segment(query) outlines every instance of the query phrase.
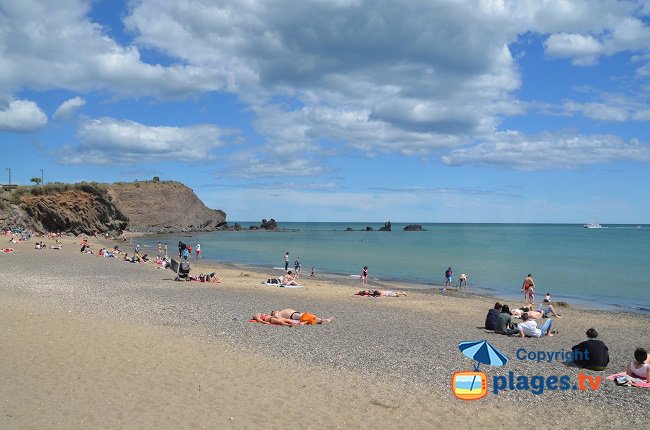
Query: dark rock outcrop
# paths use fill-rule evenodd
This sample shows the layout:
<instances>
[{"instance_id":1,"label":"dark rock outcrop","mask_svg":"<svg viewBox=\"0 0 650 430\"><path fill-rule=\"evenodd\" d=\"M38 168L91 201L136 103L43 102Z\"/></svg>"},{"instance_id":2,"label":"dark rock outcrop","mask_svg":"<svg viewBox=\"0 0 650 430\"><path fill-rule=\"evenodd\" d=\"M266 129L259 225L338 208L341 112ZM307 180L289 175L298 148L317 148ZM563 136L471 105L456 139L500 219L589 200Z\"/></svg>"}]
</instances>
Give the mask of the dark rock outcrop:
<instances>
[{"instance_id":1,"label":"dark rock outcrop","mask_svg":"<svg viewBox=\"0 0 650 430\"><path fill-rule=\"evenodd\" d=\"M379 231L392 231L392 225L390 221L389 221L385 223L384 226L379 229Z\"/></svg>"},{"instance_id":2,"label":"dark rock outcrop","mask_svg":"<svg viewBox=\"0 0 650 430\"><path fill-rule=\"evenodd\" d=\"M107 194L98 194L78 189L71 189L59 193L44 195L27 195L22 197L19 207L31 218L30 227L37 231L44 232L63 232L75 234L91 234L111 231L115 232L124 230L129 222L127 216L114 206Z\"/></svg>"},{"instance_id":3,"label":"dark rock outcrop","mask_svg":"<svg viewBox=\"0 0 650 430\"><path fill-rule=\"evenodd\" d=\"M263 218L262 222L259 227L262 229L267 230L277 230L278 228L277 222L273 219L268 220L264 219Z\"/></svg>"},{"instance_id":4,"label":"dark rock outcrop","mask_svg":"<svg viewBox=\"0 0 650 430\"><path fill-rule=\"evenodd\" d=\"M402 229L405 231L426 231L421 225L417 224L408 224Z\"/></svg>"}]
</instances>

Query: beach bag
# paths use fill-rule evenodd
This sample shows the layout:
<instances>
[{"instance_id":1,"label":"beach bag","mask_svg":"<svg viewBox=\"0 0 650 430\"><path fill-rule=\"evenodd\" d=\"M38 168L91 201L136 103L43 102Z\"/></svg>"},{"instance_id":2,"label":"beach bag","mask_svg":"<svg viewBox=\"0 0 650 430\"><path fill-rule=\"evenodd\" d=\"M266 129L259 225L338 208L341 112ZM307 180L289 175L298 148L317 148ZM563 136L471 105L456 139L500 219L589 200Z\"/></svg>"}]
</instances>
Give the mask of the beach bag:
<instances>
[{"instance_id":1,"label":"beach bag","mask_svg":"<svg viewBox=\"0 0 650 430\"><path fill-rule=\"evenodd\" d=\"M311 324L309 325L317 324L317 319L315 315L310 313L304 312L300 318L300 322L302 323Z\"/></svg>"}]
</instances>

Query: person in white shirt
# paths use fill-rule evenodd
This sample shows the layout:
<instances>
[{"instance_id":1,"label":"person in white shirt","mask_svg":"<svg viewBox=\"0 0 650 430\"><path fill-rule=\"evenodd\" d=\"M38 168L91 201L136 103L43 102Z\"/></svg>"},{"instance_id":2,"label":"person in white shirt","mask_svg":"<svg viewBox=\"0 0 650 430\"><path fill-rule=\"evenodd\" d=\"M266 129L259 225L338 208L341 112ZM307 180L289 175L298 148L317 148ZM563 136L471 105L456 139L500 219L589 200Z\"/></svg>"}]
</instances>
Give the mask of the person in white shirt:
<instances>
[{"instance_id":1,"label":"person in white shirt","mask_svg":"<svg viewBox=\"0 0 650 430\"><path fill-rule=\"evenodd\" d=\"M529 319L528 313L524 313L521 317L523 322L518 324L517 328L519 329L521 337L535 337L537 338L545 336L554 336L551 332L552 321L549 317L543 325L539 329L535 320Z\"/></svg>"}]
</instances>

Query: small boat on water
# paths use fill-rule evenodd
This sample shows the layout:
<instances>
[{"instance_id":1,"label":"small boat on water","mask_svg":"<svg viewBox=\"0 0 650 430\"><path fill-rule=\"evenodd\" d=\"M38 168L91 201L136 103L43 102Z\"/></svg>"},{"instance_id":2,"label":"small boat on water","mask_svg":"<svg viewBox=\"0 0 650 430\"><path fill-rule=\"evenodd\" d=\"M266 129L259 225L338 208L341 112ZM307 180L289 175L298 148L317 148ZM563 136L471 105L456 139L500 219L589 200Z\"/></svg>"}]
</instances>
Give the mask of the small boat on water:
<instances>
[{"instance_id":1,"label":"small boat on water","mask_svg":"<svg viewBox=\"0 0 650 430\"><path fill-rule=\"evenodd\" d=\"M592 229L596 229L603 228L603 226L596 222L592 222L590 223L584 224L584 228Z\"/></svg>"}]
</instances>

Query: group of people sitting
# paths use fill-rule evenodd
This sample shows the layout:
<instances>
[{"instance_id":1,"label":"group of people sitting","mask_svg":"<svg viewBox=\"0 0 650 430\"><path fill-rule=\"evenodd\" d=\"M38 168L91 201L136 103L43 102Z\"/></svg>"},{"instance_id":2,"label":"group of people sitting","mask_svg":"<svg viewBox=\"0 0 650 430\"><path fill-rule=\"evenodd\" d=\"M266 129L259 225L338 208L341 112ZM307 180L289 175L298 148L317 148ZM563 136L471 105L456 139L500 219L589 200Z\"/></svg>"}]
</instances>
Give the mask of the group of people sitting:
<instances>
[{"instance_id":1,"label":"group of people sitting","mask_svg":"<svg viewBox=\"0 0 650 430\"><path fill-rule=\"evenodd\" d=\"M496 302L493 308L488 311L485 322L485 328L500 334L509 335L517 335L523 337L535 337L552 336L556 333L551 332L552 322L548 315L561 318L549 302L545 307L541 303L537 309L533 311L533 306L529 305L511 311L507 305ZM548 318L542 326L538 327L536 319ZM517 324L512 321L512 317L521 318L522 322Z\"/></svg>"},{"instance_id":2,"label":"group of people sitting","mask_svg":"<svg viewBox=\"0 0 650 430\"><path fill-rule=\"evenodd\" d=\"M314 314L306 312L299 312L293 309L289 309L278 310L274 310L269 313L260 313L253 315L252 320L258 322L270 325L279 325L286 326L320 324L328 323L334 320L334 317L325 318L321 318Z\"/></svg>"},{"instance_id":3,"label":"group of people sitting","mask_svg":"<svg viewBox=\"0 0 650 430\"><path fill-rule=\"evenodd\" d=\"M283 276L282 276L275 278L271 278L267 279L267 284L273 284L284 285L295 286L299 285L297 281L296 282L296 278L291 270L290 270Z\"/></svg>"}]
</instances>

